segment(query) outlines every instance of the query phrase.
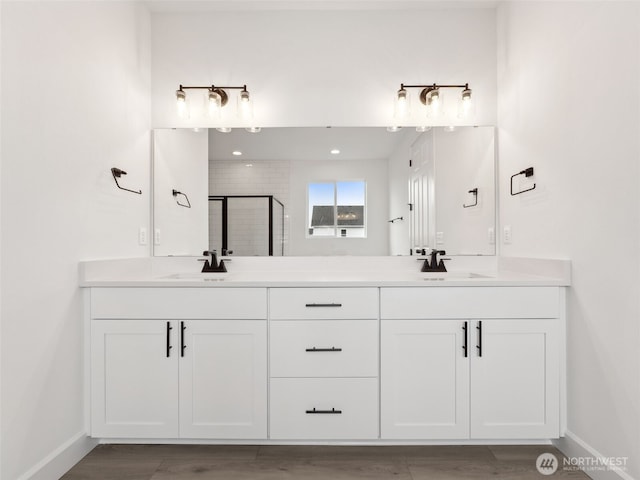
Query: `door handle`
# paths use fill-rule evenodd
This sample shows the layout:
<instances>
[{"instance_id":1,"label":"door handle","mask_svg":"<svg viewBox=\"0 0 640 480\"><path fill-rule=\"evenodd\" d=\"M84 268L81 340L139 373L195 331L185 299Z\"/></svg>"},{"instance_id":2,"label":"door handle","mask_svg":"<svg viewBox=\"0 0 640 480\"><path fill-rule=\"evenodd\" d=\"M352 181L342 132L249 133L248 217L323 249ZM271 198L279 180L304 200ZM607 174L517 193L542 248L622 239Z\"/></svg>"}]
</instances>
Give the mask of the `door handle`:
<instances>
[{"instance_id":1,"label":"door handle","mask_svg":"<svg viewBox=\"0 0 640 480\"><path fill-rule=\"evenodd\" d=\"M343 348L330 347L332 348L321 348L311 347L313 348L308 348L304 350L307 352L341 352Z\"/></svg>"},{"instance_id":2,"label":"door handle","mask_svg":"<svg viewBox=\"0 0 640 480\"><path fill-rule=\"evenodd\" d=\"M478 342L476 346L478 353L478 357L482 357L482 321L478 321L478 324L476 328L478 332Z\"/></svg>"},{"instance_id":3,"label":"door handle","mask_svg":"<svg viewBox=\"0 0 640 480\"><path fill-rule=\"evenodd\" d=\"M462 328L464 337L463 347L462 348L464 353L464 357L467 358L468 356L468 323L466 320Z\"/></svg>"},{"instance_id":4,"label":"door handle","mask_svg":"<svg viewBox=\"0 0 640 480\"><path fill-rule=\"evenodd\" d=\"M186 329L186 326L185 326L183 321L181 321L181 357L184 357L184 352L186 348L186 346L184 342L184 333Z\"/></svg>"},{"instance_id":5,"label":"door handle","mask_svg":"<svg viewBox=\"0 0 640 480\"><path fill-rule=\"evenodd\" d=\"M170 351L172 348L170 341L171 343L170 333L172 329L171 324L171 322L167 321L166 324L166 357L169 358L170 356Z\"/></svg>"}]
</instances>

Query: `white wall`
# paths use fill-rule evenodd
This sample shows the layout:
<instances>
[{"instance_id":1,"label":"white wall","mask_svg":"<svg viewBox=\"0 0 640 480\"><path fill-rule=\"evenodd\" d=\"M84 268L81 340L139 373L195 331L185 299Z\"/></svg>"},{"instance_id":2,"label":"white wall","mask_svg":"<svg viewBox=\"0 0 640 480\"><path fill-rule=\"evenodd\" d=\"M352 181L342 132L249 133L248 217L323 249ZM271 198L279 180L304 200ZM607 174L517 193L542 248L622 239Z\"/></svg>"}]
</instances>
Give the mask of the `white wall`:
<instances>
[{"instance_id":1,"label":"white wall","mask_svg":"<svg viewBox=\"0 0 640 480\"><path fill-rule=\"evenodd\" d=\"M263 11L258 10L152 14L152 124L156 127L191 126L217 126L194 113L189 121L179 121L176 111L175 92L179 85L247 85L255 101L255 124L259 126L385 126L392 123L393 98L401 83L455 83L468 82L473 89L477 108L476 124L495 124L496 66L495 33L495 10L491 8L363 11L333 10ZM244 125L229 108L220 123L230 126ZM193 93L193 108L202 107L202 97ZM459 122L456 118L444 119L444 124ZM405 123L423 123L417 117ZM419 90L411 92L416 100ZM230 106L236 101L232 95Z\"/></svg>"},{"instance_id":2,"label":"white wall","mask_svg":"<svg viewBox=\"0 0 640 480\"><path fill-rule=\"evenodd\" d=\"M387 159L363 161L354 160L346 161L311 161L291 162L290 196L291 200L290 217L290 238L289 249L290 255L304 256L315 255L388 255L389 251L388 216L389 198L388 194ZM308 215L307 188L309 183L315 183L350 180L364 180L366 184L366 222L367 238L306 238Z\"/></svg>"},{"instance_id":3,"label":"white wall","mask_svg":"<svg viewBox=\"0 0 640 480\"><path fill-rule=\"evenodd\" d=\"M203 251L208 249L209 240L208 221L209 204L208 199L208 134L206 130L196 131L189 129L157 129L153 133L154 223L154 255L201 255ZM182 195L172 196L173 189L183 193L188 197ZM156 242L156 231L160 241ZM190 205L189 209L181 205Z\"/></svg>"},{"instance_id":4,"label":"white wall","mask_svg":"<svg viewBox=\"0 0 640 480\"><path fill-rule=\"evenodd\" d=\"M150 20L148 12L128 3L112 2L2 2L2 90L1 265L2 286L1 297L2 463L0 477L12 480L31 473L56 450L83 436L83 335L81 290L77 287L78 261L88 259L146 256L150 247L137 245L138 227L149 227L149 158ZM121 181L129 187L142 189L142 196L116 189L109 168L118 167L129 173Z\"/></svg>"},{"instance_id":5,"label":"white wall","mask_svg":"<svg viewBox=\"0 0 640 480\"><path fill-rule=\"evenodd\" d=\"M500 6L498 18L498 103L501 224L512 226L513 244L501 245L503 255L570 258L574 277L568 300L568 428L574 436L605 456L629 456L628 475L640 479L640 307L638 299L640 288L640 168L640 4L633 2L516 2ZM531 166L535 167L536 190L516 197L509 196L509 176Z\"/></svg>"}]
</instances>

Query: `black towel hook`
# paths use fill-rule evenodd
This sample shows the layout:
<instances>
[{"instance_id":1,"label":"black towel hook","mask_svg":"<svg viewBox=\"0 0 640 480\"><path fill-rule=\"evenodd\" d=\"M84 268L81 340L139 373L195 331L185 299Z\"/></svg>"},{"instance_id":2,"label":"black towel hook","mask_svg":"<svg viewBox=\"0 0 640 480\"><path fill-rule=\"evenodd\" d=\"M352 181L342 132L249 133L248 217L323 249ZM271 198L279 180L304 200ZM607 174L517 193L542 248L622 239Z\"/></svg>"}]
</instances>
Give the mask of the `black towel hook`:
<instances>
[{"instance_id":1,"label":"black towel hook","mask_svg":"<svg viewBox=\"0 0 640 480\"><path fill-rule=\"evenodd\" d=\"M478 204L478 188L474 188L474 189L468 191L468 193L470 193L474 195L474 203L467 205L468 204L463 204L463 208L467 208L475 206L479 205Z\"/></svg>"},{"instance_id":2,"label":"black towel hook","mask_svg":"<svg viewBox=\"0 0 640 480\"><path fill-rule=\"evenodd\" d=\"M121 177L122 175L126 175L128 173L118 168L115 167L111 168L112 175L116 184L118 188L123 190L138 194L142 194L141 190L137 191L126 188L120 186L117 179Z\"/></svg>"}]
</instances>

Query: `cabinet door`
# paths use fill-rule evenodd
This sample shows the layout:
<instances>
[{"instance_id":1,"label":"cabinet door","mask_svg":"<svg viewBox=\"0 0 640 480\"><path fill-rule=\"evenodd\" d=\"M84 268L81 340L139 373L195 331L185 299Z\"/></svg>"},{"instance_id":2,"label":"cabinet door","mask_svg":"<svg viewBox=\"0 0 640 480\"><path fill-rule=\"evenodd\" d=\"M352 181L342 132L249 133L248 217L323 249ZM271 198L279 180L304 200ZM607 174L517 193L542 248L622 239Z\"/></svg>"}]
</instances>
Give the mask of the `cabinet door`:
<instances>
[{"instance_id":1,"label":"cabinet door","mask_svg":"<svg viewBox=\"0 0 640 480\"><path fill-rule=\"evenodd\" d=\"M465 355L465 325L469 326L470 322L451 320L391 320L382 322L381 342L381 435L383 439L458 439L469 438L469 359Z\"/></svg>"},{"instance_id":2,"label":"cabinet door","mask_svg":"<svg viewBox=\"0 0 640 480\"><path fill-rule=\"evenodd\" d=\"M178 434L178 350L175 344L177 339L175 322L151 320L93 320L91 326L91 435L95 437L146 438L176 438Z\"/></svg>"},{"instance_id":3,"label":"cabinet door","mask_svg":"<svg viewBox=\"0 0 640 480\"><path fill-rule=\"evenodd\" d=\"M479 439L514 438L528 439L545 438L557 438L559 434L559 372L557 320L500 320L474 321L472 336L474 345L471 364L471 437ZM481 339L481 352L475 345Z\"/></svg>"},{"instance_id":4,"label":"cabinet door","mask_svg":"<svg viewBox=\"0 0 640 480\"><path fill-rule=\"evenodd\" d=\"M267 345L265 320L192 320L178 323L184 346L180 360L180 436L184 438L234 439L262 439L267 437Z\"/></svg>"}]
</instances>

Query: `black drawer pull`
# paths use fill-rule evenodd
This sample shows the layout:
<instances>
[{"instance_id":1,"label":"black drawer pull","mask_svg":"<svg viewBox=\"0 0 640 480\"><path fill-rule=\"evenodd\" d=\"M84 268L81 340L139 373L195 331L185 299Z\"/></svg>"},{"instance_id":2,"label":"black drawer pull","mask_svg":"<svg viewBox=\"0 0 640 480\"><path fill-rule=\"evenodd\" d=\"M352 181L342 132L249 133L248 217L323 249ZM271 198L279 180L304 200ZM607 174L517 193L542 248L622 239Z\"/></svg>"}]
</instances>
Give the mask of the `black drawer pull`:
<instances>
[{"instance_id":1,"label":"black drawer pull","mask_svg":"<svg viewBox=\"0 0 640 480\"><path fill-rule=\"evenodd\" d=\"M307 352L341 352L343 348L330 347L332 348L318 348L314 347L312 348L308 348L304 350Z\"/></svg>"},{"instance_id":2,"label":"black drawer pull","mask_svg":"<svg viewBox=\"0 0 640 480\"><path fill-rule=\"evenodd\" d=\"M342 307L342 304L340 303L308 303L304 306L309 307Z\"/></svg>"},{"instance_id":3,"label":"black drawer pull","mask_svg":"<svg viewBox=\"0 0 640 480\"><path fill-rule=\"evenodd\" d=\"M330 410L316 410L316 408L313 408L313 410L306 410L306 414L342 414L342 410L335 410L337 409L333 408Z\"/></svg>"}]
</instances>

